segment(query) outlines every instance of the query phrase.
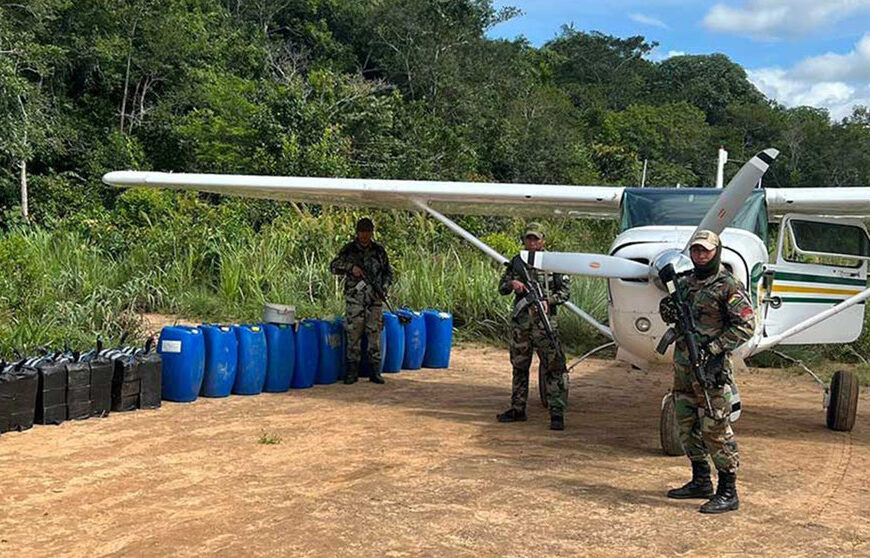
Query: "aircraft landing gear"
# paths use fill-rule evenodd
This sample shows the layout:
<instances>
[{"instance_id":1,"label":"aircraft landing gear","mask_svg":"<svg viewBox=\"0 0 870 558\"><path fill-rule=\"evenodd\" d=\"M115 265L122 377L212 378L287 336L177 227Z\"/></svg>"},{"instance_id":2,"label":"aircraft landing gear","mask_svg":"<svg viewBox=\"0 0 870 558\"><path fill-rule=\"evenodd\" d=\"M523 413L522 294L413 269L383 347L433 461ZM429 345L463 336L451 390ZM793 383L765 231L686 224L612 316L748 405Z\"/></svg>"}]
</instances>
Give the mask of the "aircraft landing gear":
<instances>
[{"instance_id":1,"label":"aircraft landing gear","mask_svg":"<svg viewBox=\"0 0 870 558\"><path fill-rule=\"evenodd\" d=\"M829 429L836 431L849 431L853 429L856 417L859 391L859 387L856 373L849 371L837 371L833 376L829 387L811 370L801 361L774 349L774 354L794 363L806 371L820 386L824 390L823 403L823 409L826 409L826 424Z\"/></svg>"},{"instance_id":2,"label":"aircraft landing gear","mask_svg":"<svg viewBox=\"0 0 870 558\"><path fill-rule=\"evenodd\" d=\"M685 455L685 451L680 440L679 429L676 419L675 408L675 400L672 392L668 392L664 397L662 401L660 419L660 440L662 449L664 454L670 456L678 456Z\"/></svg>"},{"instance_id":3,"label":"aircraft landing gear","mask_svg":"<svg viewBox=\"0 0 870 558\"><path fill-rule=\"evenodd\" d=\"M831 380L830 391L826 393L827 411L826 424L829 429L837 431L851 431L854 425L856 416L859 391L859 387L856 373L849 371L837 371Z\"/></svg>"}]
</instances>

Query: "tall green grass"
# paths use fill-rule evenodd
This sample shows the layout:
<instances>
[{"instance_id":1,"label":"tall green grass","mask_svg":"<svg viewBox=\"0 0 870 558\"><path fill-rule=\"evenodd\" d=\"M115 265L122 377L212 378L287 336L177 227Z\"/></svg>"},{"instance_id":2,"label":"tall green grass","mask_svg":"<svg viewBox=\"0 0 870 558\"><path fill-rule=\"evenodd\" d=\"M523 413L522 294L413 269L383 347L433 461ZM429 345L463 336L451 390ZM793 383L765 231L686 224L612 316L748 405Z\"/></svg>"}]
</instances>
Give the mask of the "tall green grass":
<instances>
[{"instance_id":1,"label":"tall green grass","mask_svg":"<svg viewBox=\"0 0 870 558\"><path fill-rule=\"evenodd\" d=\"M17 228L0 233L0 354L10 356L15 348L26 352L38 346L91 345L98 334L111 343L127 331L135 340L144 334L139 315L150 311L210 321L235 322L259 320L265 301L295 305L301 317L340 315L344 308L341 278L330 274L327 265L351 235L354 222L364 212L347 210L301 211L265 203L256 214L257 202L208 203L194 196L140 191L127 193L114 211L78 216L57 229ZM397 279L390 296L395 306L444 309L453 312L459 338L499 341L506 338L511 297L500 296L496 290L502 266L464 244L428 217L402 212L374 212L378 240L387 246ZM464 224L508 254L519 249L518 236L523 224L516 220L493 218L468 218ZM604 282L575 281L575 302L604 319ZM587 344L585 338L595 335L570 316L561 319L570 346Z\"/></svg>"},{"instance_id":2,"label":"tall green grass","mask_svg":"<svg viewBox=\"0 0 870 558\"><path fill-rule=\"evenodd\" d=\"M458 338L506 344L512 296L499 296L496 285L503 268L424 215L402 212L305 209L269 202L232 199L217 203L189 194L140 190L126 192L113 210L74 216L55 229L15 228L0 232L0 356L11 357L13 350L29 351L38 346L58 347L67 342L84 349L100 334L111 344L127 331L136 340L144 335L140 315L150 311L209 321L240 322L259 321L265 301L296 305L298 316L315 317L343 314L342 280L330 274L327 265L350 236L355 220L363 215L372 215L377 223L376 239L386 245L397 279L390 295L395 306L444 309L453 313ZM549 223L548 246L557 250L606 251L617 229L613 222L560 220ZM524 223L518 219L487 217L462 217L462 224L508 257L517 251ZM597 331L565 309L559 315L560 332L568 352L579 354L606 341ZM605 324L607 317L606 282L600 279L574 277L571 300ZM825 358L855 362L870 356L870 327L850 346L834 345L808 350L787 348L808 362Z\"/></svg>"}]
</instances>

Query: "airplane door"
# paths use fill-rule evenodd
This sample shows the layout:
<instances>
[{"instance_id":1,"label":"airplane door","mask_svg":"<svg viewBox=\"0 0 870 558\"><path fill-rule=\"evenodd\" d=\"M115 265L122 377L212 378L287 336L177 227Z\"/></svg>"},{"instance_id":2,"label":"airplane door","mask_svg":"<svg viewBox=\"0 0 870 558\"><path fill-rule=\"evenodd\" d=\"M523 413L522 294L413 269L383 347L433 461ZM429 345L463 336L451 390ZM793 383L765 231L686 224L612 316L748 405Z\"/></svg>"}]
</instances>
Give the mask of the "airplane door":
<instances>
[{"instance_id":1,"label":"airplane door","mask_svg":"<svg viewBox=\"0 0 870 558\"><path fill-rule=\"evenodd\" d=\"M867 262L870 257L870 238L863 223L856 219L839 219L789 214L782 219L775 263L764 266L758 291L761 304L765 337L777 335L860 292L867 287ZM785 340L782 344L815 344L852 342L858 338L863 326L865 305L862 301L841 313Z\"/></svg>"}]
</instances>

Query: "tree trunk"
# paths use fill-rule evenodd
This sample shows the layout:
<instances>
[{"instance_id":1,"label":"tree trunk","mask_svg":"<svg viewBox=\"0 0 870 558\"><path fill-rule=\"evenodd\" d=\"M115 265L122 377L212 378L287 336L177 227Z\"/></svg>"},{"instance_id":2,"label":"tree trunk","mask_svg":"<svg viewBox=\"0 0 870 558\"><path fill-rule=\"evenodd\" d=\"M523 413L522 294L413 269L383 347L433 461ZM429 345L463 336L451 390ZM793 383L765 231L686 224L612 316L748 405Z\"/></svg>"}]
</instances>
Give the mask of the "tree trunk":
<instances>
[{"instance_id":1,"label":"tree trunk","mask_svg":"<svg viewBox=\"0 0 870 558\"><path fill-rule=\"evenodd\" d=\"M20 179L21 201L21 212L25 222L29 222L28 196L27 175L27 169L26 171L27 164L26 159L22 159L19 164L20 168Z\"/></svg>"},{"instance_id":2,"label":"tree trunk","mask_svg":"<svg viewBox=\"0 0 870 558\"><path fill-rule=\"evenodd\" d=\"M128 55L125 74L124 84L124 88L120 112L120 133L124 134L126 111L127 98L128 94L130 70L132 54L132 47L131 51Z\"/></svg>"},{"instance_id":3,"label":"tree trunk","mask_svg":"<svg viewBox=\"0 0 870 558\"><path fill-rule=\"evenodd\" d=\"M120 133L124 135L125 129L126 109L130 76L133 48L133 41L138 23L138 20L134 20L129 38L129 48L126 66L124 82L124 88L120 113Z\"/></svg>"}]
</instances>

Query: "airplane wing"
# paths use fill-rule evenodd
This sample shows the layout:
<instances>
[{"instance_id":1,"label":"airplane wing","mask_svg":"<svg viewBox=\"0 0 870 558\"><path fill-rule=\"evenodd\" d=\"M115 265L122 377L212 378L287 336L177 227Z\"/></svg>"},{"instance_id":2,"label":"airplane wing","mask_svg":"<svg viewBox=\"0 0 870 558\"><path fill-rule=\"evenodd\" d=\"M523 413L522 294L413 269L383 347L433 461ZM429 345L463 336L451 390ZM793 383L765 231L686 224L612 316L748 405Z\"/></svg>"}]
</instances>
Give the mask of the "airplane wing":
<instances>
[{"instance_id":1,"label":"airplane wing","mask_svg":"<svg viewBox=\"0 0 870 558\"><path fill-rule=\"evenodd\" d=\"M769 219L776 222L787 213L799 213L830 216L845 216L870 219L870 187L822 187L820 188L765 188L765 192Z\"/></svg>"},{"instance_id":2,"label":"airplane wing","mask_svg":"<svg viewBox=\"0 0 870 558\"><path fill-rule=\"evenodd\" d=\"M201 174L127 171L116 171L105 174L102 180L108 184L121 187L152 187L194 190L228 195L342 205L386 207L419 211L418 201L444 213L455 214L510 214L564 217L584 217L617 218L624 187L517 184L328 178Z\"/></svg>"}]
</instances>

